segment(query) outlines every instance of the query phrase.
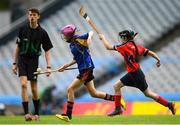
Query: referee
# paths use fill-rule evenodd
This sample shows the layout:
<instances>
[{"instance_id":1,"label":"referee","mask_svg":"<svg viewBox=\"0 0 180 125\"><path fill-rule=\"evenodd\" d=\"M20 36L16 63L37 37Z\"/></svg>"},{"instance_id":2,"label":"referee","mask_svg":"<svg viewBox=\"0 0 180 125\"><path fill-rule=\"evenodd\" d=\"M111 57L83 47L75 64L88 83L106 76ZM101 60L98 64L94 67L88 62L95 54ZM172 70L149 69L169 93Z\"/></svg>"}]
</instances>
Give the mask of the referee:
<instances>
[{"instance_id":1,"label":"referee","mask_svg":"<svg viewBox=\"0 0 180 125\"><path fill-rule=\"evenodd\" d=\"M45 57L47 65L47 69L46 69L48 73L45 75L49 76L50 74L51 66L50 59L50 50L53 46L49 37L46 31L39 25L40 14L39 10L35 8L32 8L28 10L28 17L29 23L19 29L18 40L17 38L16 44L16 48L13 55L13 65L12 69L15 74L17 74L17 69L19 75L21 86L22 105L24 110L25 115L25 119L26 121L30 121L33 119L37 121L39 121L40 120L39 115L39 101L37 85L37 75L32 74L37 70L38 66L38 61L39 57L41 54L41 45L45 53ZM32 94L34 107L35 111L34 118L29 113L28 105L29 99L28 101L27 87L27 83L28 79L30 81Z\"/></svg>"}]
</instances>

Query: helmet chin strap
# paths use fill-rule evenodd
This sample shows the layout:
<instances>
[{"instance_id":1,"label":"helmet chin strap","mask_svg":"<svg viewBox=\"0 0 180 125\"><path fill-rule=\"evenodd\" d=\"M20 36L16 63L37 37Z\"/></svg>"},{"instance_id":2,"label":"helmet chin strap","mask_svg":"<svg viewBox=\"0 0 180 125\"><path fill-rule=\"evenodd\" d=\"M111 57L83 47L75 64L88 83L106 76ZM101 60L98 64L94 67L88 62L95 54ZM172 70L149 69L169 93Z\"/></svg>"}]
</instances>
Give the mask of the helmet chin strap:
<instances>
[{"instance_id":1,"label":"helmet chin strap","mask_svg":"<svg viewBox=\"0 0 180 125\"><path fill-rule=\"evenodd\" d=\"M77 39L72 36L73 37L69 38L66 42L70 43L75 41Z\"/></svg>"}]
</instances>

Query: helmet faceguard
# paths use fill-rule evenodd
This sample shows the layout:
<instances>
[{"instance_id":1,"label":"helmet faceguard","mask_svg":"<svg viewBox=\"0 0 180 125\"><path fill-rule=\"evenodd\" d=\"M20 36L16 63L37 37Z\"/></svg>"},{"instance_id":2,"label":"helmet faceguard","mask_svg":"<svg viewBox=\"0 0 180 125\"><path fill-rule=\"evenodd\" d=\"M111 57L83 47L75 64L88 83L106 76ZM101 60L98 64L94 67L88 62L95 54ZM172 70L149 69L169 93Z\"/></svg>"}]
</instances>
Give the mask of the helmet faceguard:
<instances>
[{"instance_id":1,"label":"helmet faceguard","mask_svg":"<svg viewBox=\"0 0 180 125\"><path fill-rule=\"evenodd\" d=\"M125 37L129 40L128 41L135 39L133 38L139 33L134 33L134 31L126 30L119 32L119 36L122 38L126 38Z\"/></svg>"},{"instance_id":2,"label":"helmet faceguard","mask_svg":"<svg viewBox=\"0 0 180 125\"><path fill-rule=\"evenodd\" d=\"M138 48L136 44L133 40L134 38L138 33L134 33L134 31L129 30L125 30L120 32L119 31L119 36L124 39L127 38L127 41L125 42L132 42L136 49L136 53L137 55L136 60L138 63L139 59L139 53Z\"/></svg>"}]
</instances>

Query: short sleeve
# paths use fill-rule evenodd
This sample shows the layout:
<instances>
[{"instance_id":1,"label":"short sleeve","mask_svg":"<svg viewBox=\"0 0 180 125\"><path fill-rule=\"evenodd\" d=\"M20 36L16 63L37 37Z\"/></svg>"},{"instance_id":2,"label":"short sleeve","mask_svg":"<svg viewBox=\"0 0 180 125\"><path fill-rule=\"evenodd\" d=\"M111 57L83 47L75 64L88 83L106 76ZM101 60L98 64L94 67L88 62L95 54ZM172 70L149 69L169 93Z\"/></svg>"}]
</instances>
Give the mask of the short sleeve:
<instances>
[{"instance_id":1,"label":"short sleeve","mask_svg":"<svg viewBox=\"0 0 180 125\"><path fill-rule=\"evenodd\" d=\"M88 46L87 42L88 36L89 38L89 33L87 33L76 37L76 41L80 43L80 44L84 46Z\"/></svg>"},{"instance_id":2,"label":"short sleeve","mask_svg":"<svg viewBox=\"0 0 180 125\"><path fill-rule=\"evenodd\" d=\"M22 27L20 28L19 29L17 38L16 43L17 44L19 45L22 38Z\"/></svg>"},{"instance_id":3,"label":"short sleeve","mask_svg":"<svg viewBox=\"0 0 180 125\"><path fill-rule=\"evenodd\" d=\"M89 35L88 33L81 35L76 38L83 39L88 39Z\"/></svg>"},{"instance_id":4,"label":"short sleeve","mask_svg":"<svg viewBox=\"0 0 180 125\"><path fill-rule=\"evenodd\" d=\"M42 46L45 52L46 51L47 51L51 49L52 47L53 49L53 46L48 34L47 33L45 30L43 33L42 44Z\"/></svg>"},{"instance_id":5,"label":"short sleeve","mask_svg":"<svg viewBox=\"0 0 180 125\"><path fill-rule=\"evenodd\" d=\"M138 50L140 55L142 55L146 56L149 50L142 46L143 45L138 45Z\"/></svg>"}]
</instances>

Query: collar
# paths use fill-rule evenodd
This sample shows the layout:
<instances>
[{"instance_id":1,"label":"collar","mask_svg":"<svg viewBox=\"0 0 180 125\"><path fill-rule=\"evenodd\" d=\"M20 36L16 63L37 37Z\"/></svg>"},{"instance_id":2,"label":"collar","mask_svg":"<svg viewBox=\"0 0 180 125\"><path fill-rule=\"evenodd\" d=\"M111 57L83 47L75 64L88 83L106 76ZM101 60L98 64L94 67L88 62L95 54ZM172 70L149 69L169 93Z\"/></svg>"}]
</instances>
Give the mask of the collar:
<instances>
[{"instance_id":1,"label":"collar","mask_svg":"<svg viewBox=\"0 0 180 125\"><path fill-rule=\"evenodd\" d=\"M28 28L32 29L33 30L37 30L41 28L39 27L41 27L39 23L38 24L38 25L35 29L30 27L30 24L28 24Z\"/></svg>"}]
</instances>

